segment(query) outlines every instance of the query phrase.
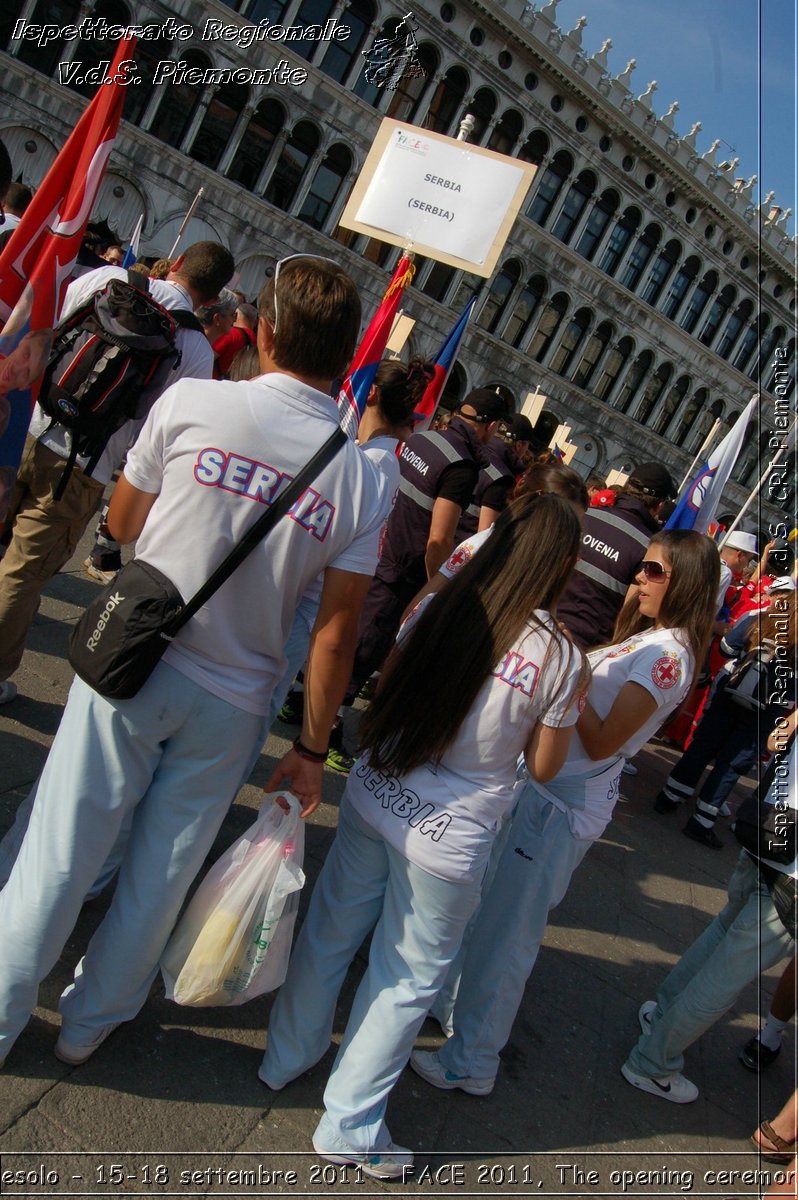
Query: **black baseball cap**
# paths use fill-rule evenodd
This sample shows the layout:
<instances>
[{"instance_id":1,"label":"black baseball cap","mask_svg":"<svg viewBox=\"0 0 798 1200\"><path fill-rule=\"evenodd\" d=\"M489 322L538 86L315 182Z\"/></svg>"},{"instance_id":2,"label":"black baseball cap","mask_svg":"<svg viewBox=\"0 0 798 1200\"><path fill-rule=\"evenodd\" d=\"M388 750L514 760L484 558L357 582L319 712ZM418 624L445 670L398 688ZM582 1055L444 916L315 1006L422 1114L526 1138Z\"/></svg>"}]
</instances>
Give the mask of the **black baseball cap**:
<instances>
[{"instance_id":1,"label":"black baseball cap","mask_svg":"<svg viewBox=\"0 0 798 1200\"><path fill-rule=\"evenodd\" d=\"M629 480L629 485L638 492L656 499L664 500L672 498L675 493L675 486L671 475L661 463L655 462L645 462L632 470Z\"/></svg>"},{"instance_id":2,"label":"black baseball cap","mask_svg":"<svg viewBox=\"0 0 798 1200\"><path fill-rule=\"evenodd\" d=\"M500 395L494 390L487 388L479 388L469 393L458 405L457 412L468 419L484 425L501 419L506 413L505 403ZM461 413L464 407L471 409L475 415Z\"/></svg>"}]
</instances>

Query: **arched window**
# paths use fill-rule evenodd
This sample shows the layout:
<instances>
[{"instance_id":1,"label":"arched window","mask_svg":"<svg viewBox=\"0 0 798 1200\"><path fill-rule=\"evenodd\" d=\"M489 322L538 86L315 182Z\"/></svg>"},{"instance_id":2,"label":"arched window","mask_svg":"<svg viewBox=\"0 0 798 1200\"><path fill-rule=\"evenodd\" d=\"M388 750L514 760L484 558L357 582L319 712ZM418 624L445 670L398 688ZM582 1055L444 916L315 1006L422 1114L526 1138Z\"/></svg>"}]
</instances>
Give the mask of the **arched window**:
<instances>
[{"instance_id":1,"label":"arched window","mask_svg":"<svg viewBox=\"0 0 798 1200\"><path fill-rule=\"evenodd\" d=\"M681 328L691 334L694 330L700 316L711 294L717 286L717 273L711 269L696 286L693 291L688 305L681 322Z\"/></svg>"},{"instance_id":2,"label":"arched window","mask_svg":"<svg viewBox=\"0 0 798 1200\"><path fill-rule=\"evenodd\" d=\"M323 228L339 194L344 181L352 166L352 154L343 144L335 144L330 148L318 168L298 214L298 219L305 222L319 231Z\"/></svg>"},{"instance_id":3,"label":"arched window","mask_svg":"<svg viewBox=\"0 0 798 1200\"><path fill-rule=\"evenodd\" d=\"M285 110L276 100L268 99L260 103L248 124L227 174L230 179L251 190L255 185L285 119Z\"/></svg>"},{"instance_id":4,"label":"arched window","mask_svg":"<svg viewBox=\"0 0 798 1200\"><path fill-rule=\"evenodd\" d=\"M593 207L576 246L576 251L591 262L598 245L611 218L620 203L620 198L617 192L612 189L606 189Z\"/></svg>"},{"instance_id":5,"label":"arched window","mask_svg":"<svg viewBox=\"0 0 798 1200\"><path fill-rule=\"evenodd\" d=\"M66 49L72 43L68 43L62 38L58 37L42 46L36 41L22 41L17 56L19 61L40 71L47 75L52 75L58 63L63 60ZM51 25L60 30L67 26L76 24L81 9L80 0L39 0L27 24ZM82 42L80 46L86 46L88 42Z\"/></svg>"},{"instance_id":6,"label":"arched window","mask_svg":"<svg viewBox=\"0 0 798 1200\"><path fill-rule=\"evenodd\" d=\"M516 110L508 109L503 114L492 132L487 144L487 148L506 155L511 155L523 128L523 120L520 114Z\"/></svg>"},{"instance_id":7,"label":"arched window","mask_svg":"<svg viewBox=\"0 0 798 1200\"><path fill-rule=\"evenodd\" d=\"M303 0L295 17L291 23L292 27L303 26L323 25L331 15L336 6L335 0ZM320 43L317 37L304 37L298 40L291 40L288 44L292 52L305 59L310 61Z\"/></svg>"},{"instance_id":8,"label":"arched window","mask_svg":"<svg viewBox=\"0 0 798 1200\"><path fill-rule=\"evenodd\" d=\"M583 355L571 379L576 386L587 389L591 378L598 362L614 333L611 322L605 321L598 325L587 341Z\"/></svg>"},{"instance_id":9,"label":"arched window","mask_svg":"<svg viewBox=\"0 0 798 1200\"><path fill-rule=\"evenodd\" d=\"M682 444L692 451L696 450L703 442L710 432L715 421L719 417L723 418L723 406L720 400L713 401L711 405L707 405L705 398L703 403L691 423L690 432L686 434Z\"/></svg>"},{"instance_id":10,"label":"arched window","mask_svg":"<svg viewBox=\"0 0 798 1200\"><path fill-rule=\"evenodd\" d=\"M774 347L785 340L786 332L784 326L777 326L762 340L758 358L753 368L749 373L749 377L770 390L773 380L773 370L774 366L773 353Z\"/></svg>"},{"instance_id":11,"label":"arched window","mask_svg":"<svg viewBox=\"0 0 798 1200\"><path fill-rule=\"evenodd\" d=\"M542 361L553 342L568 307L568 298L564 292L555 294L544 308L537 328L530 344L528 352L529 356L538 362Z\"/></svg>"},{"instance_id":12,"label":"arched window","mask_svg":"<svg viewBox=\"0 0 798 1200\"><path fill-rule=\"evenodd\" d=\"M716 349L717 354L722 358L727 359L745 323L749 319L753 309L753 302L749 299L745 299L739 304L728 320L726 326Z\"/></svg>"},{"instance_id":13,"label":"arched window","mask_svg":"<svg viewBox=\"0 0 798 1200\"><path fill-rule=\"evenodd\" d=\"M173 52L173 44L168 38L151 41L142 39L135 47L136 74L141 77L143 83L126 87L123 114L124 119L137 125L141 120L153 95L153 82L156 69L159 63L169 59ZM160 85L156 90L160 93L165 85Z\"/></svg>"},{"instance_id":14,"label":"arched window","mask_svg":"<svg viewBox=\"0 0 798 1200\"><path fill-rule=\"evenodd\" d=\"M543 174L533 199L527 210L527 215L538 224L544 226L553 208L565 180L571 172L573 165L573 159L568 152L561 150L556 153Z\"/></svg>"},{"instance_id":15,"label":"arched window","mask_svg":"<svg viewBox=\"0 0 798 1200\"><path fill-rule=\"evenodd\" d=\"M289 212L311 157L315 153L319 143L319 133L315 126L307 121L300 121L294 128L290 138L283 147L276 165L265 189L264 198L278 208Z\"/></svg>"},{"instance_id":16,"label":"arched window","mask_svg":"<svg viewBox=\"0 0 798 1200\"><path fill-rule=\"evenodd\" d=\"M651 270L642 293L642 300L651 305L655 305L665 284L682 252L681 244L677 240L671 239L660 252Z\"/></svg>"},{"instance_id":17,"label":"arched window","mask_svg":"<svg viewBox=\"0 0 798 1200\"><path fill-rule=\"evenodd\" d=\"M521 265L518 260L512 259L504 264L491 283L487 296L476 320L476 324L490 333L494 332L505 310L509 298L521 275Z\"/></svg>"},{"instance_id":18,"label":"arched window","mask_svg":"<svg viewBox=\"0 0 798 1200\"><path fill-rule=\"evenodd\" d=\"M516 301L512 312L501 334L502 340L516 348L520 348L526 337L530 327L532 319L546 290L546 283L543 275L534 275L528 279Z\"/></svg>"},{"instance_id":19,"label":"arched window","mask_svg":"<svg viewBox=\"0 0 798 1200\"><path fill-rule=\"evenodd\" d=\"M685 261L674 278L668 290L661 310L663 314L674 321L686 293L697 275L700 268L700 259L696 256L691 254Z\"/></svg>"},{"instance_id":20,"label":"arched window","mask_svg":"<svg viewBox=\"0 0 798 1200\"><path fill-rule=\"evenodd\" d=\"M203 93L201 89L183 82L165 86L163 97L150 127L150 132L170 146L179 148L185 136ZM202 53L190 49L180 61L185 61L188 69L197 68L204 71L211 67L210 60Z\"/></svg>"},{"instance_id":21,"label":"arched window","mask_svg":"<svg viewBox=\"0 0 798 1200\"><path fill-rule=\"evenodd\" d=\"M11 35L20 16L25 6L25 0L7 0L3 10L0 14L0 49L10 53L15 47L11 39Z\"/></svg>"},{"instance_id":22,"label":"arched window","mask_svg":"<svg viewBox=\"0 0 798 1200\"><path fill-rule=\"evenodd\" d=\"M396 120L409 121L414 119L431 80L439 66L439 55L437 50L431 43L421 43L418 48L418 58L424 73L410 73L404 74L391 94L391 98L386 111L387 116Z\"/></svg>"},{"instance_id":23,"label":"arched window","mask_svg":"<svg viewBox=\"0 0 798 1200\"><path fill-rule=\"evenodd\" d=\"M638 227L642 218L640 210L632 206L627 208L613 229L599 262L599 269L613 276L631 238Z\"/></svg>"},{"instance_id":24,"label":"arched window","mask_svg":"<svg viewBox=\"0 0 798 1200\"><path fill-rule=\"evenodd\" d=\"M627 412L639 391L645 377L650 369L653 362L653 352L644 349L637 357L627 372L621 388L614 402L615 407L622 412Z\"/></svg>"},{"instance_id":25,"label":"arched window","mask_svg":"<svg viewBox=\"0 0 798 1200\"><path fill-rule=\"evenodd\" d=\"M108 38L91 37L80 41L79 70L67 83L70 88L87 98L93 96L98 87L98 81L86 82L86 73L99 67L102 62L112 60L119 42ZM120 0L99 0L91 13L91 17L107 21L109 25L127 26L131 23L130 12ZM126 91L137 90L143 85L131 85Z\"/></svg>"},{"instance_id":26,"label":"arched window","mask_svg":"<svg viewBox=\"0 0 798 1200\"><path fill-rule=\"evenodd\" d=\"M469 77L464 69L456 66L449 69L438 85L434 94L424 123L424 127L443 134L448 133L465 96L469 85Z\"/></svg>"},{"instance_id":27,"label":"arched window","mask_svg":"<svg viewBox=\"0 0 798 1200\"><path fill-rule=\"evenodd\" d=\"M646 228L638 240L628 259L620 281L622 286L634 291L638 284L643 272L660 240L662 229L657 225L651 222Z\"/></svg>"},{"instance_id":28,"label":"arched window","mask_svg":"<svg viewBox=\"0 0 798 1200\"><path fill-rule=\"evenodd\" d=\"M717 332L720 325L736 297L736 289L730 285L726 285L721 291L711 307L708 315L700 331L699 340L703 345L710 346Z\"/></svg>"},{"instance_id":29,"label":"arched window","mask_svg":"<svg viewBox=\"0 0 798 1200\"><path fill-rule=\"evenodd\" d=\"M263 21L271 23L279 23L282 19L289 6L290 0L223 0L227 5L235 11L245 16L253 24Z\"/></svg>"},{"instance_id":30,"label":"arched window","mask_svg":"<svg viewBox=\"0 0 798 1200\"><path fill-rule=\"evenodd\" d=\"M566 375L570 368L577 350L583 339L593 315L588 308L581 308L574 313L567 325L558 345L553 354L549 364L550 369L557 374Z\"/></svg>"},{"instance_id":31,"label":"arched window","mask_svg":"<svg viewBox=\"0 0 798 1200\"><path fill-rule=\"evenodd\" d=\"M663 392L673 373L673 365L664 362L652 376L647 385L636 410L633 415L636 420L642 424L646 422Z\"/></svg>"},{"instance_id":32,"label":"arched window","mask_svg":"<svg viewBox=\"0 0 798 1200\"><path fill-rule=\"evenodd\" d=\"M320 64L321 71L342 85L350 73L354 61L359 55L376 14L375 5L369 0L352 0L337 19L337 28L349 28L349 33L345 40L330 40ZM304 55L307 59L312 56Z\"/></svg>"},{"instance_id":33,"label":"arched window","mask_svg":"<svg viewBox=\"0 0 798 1200\"><path fill-rule=\"evenodd\" d=\"M738 349L732 365L742 373L748 364L761 336L763 336L770 324L770 318L766 313L761 315L749 326Z\"/></svg>"},{"instance_id":34,"label":"arched window","mask_svg":"<svg viewBox=\"0 0 798 1200\"><path fill-rule=\"evenodd\" d=\"M680 377L671 389L660 413L653 426L653 432L660 434L664 433L673 417L679 409L690 386L690 378L685 375Z\"/></svg>"},{"instance_id":35,"label":"arched window","mask_svg":"<svg viewBox=\"0 0 798 1200\"><path fill-rule=\"evenodd\" d=\"M239 116L246 104L249 96L249 85L230 83L217 87L189 151L191 157L212 169L216 168L229 141Z\"/></svg>"},{"instance_id":36,"label":"arched window","mask_svg":"<svg viewBox=\"0 0 798 1200\"><path fill-rule=\"evenodd\" d=\"M486 282L484 278L470 273L462 272L455 292L449 303L454 312L461 313L474 293L480 294Z\"/></svg>"},{"instance_id":37,"label":"arched window","mask_svg":"<svg viewBox=\"0 0 798 1200\"><path fill-rule=\"evenodd\" d=\"M596 184L596 177L591 171L582 171L569 189L557 218L552 229L552 234L567 245L570 241L573 231L584 209L588 199L594 192Z\"/></svg>"},{"instance_id":38,"label":"arched window","mask_svg":"<svg viewBox=\"0 0 798 1200\"><path fill-rule=\"evenodd\" d=\"M549 146L549 137L541 130L535 130L529 134L516 156L521 160L537 165L541 163L548 152Z\"/></svg>"},{"instance_id":39,"label":"arched window","mask_svg":"<svg viewBox=\"0 0 798 1200\"><path fill-rule=\"evenodd\" d=\"M633 350L633 340L629 337L624 335L608 355L595 385L592 390L592 394L601 400L606 399L626 364Z\"/></svg>"},{"instance_id":40,"label":"arched window","mask_svg":"<svg viewBox=\"0 0 798 1200\"><path fill-rule=\"evenodd\" d=\"M456 272L456 268L441 262L434 262L431 269L421 286L421 291L426 295L442 303Z\"/></svg>"},{"instance_id":41,"label":"arched window","mask_svg":"<svg viewBox=\"0 0 798 1200\"><path fill-rule=\"evenodd\" d=\"M708 390L703 387L697 390L691 399L684 407L681 417L674 431L674 441L677 446L683 447L689 438L702 408L706 406L708 398Z\"/></svg>"},{"instance_id":42,"label":"arched window","mask_svg":"<svg viewBox=\"0 0 798 1200\"><path fill-rule=\"evenodd\" d=\"M490 88L480 88L476 93L472 101L468 106L468 110L475 119L475 123L469 140L474 144L480 144L494 115L497 104L497 97Z\"/></svg>"}]
</instances>

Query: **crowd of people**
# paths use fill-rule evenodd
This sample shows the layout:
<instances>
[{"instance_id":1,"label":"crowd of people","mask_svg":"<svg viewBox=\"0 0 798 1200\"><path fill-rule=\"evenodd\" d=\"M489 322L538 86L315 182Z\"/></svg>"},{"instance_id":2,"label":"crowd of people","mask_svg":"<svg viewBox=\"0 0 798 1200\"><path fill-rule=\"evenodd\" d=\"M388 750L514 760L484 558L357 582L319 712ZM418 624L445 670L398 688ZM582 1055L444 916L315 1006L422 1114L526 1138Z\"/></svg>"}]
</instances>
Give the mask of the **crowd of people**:
<instances>
[{"instance_id":1,"label":"crowd of people","mask_svg":"<svg viewBox=\"0 0 798 1200\"><path fill-rule=\"evenodd\" d=\"M45 766L0 848L0 1066L9 1058L86 899L116 877L108 909L61 999L56 1057L78 1067L143 1006L186 896L277 715L300 729L265 788L290 787L309 817L321 800L324 763L347 776L337 829L270 1016L260 1080L282 1090L329 1050L338 995L356 950L370 932L371 949L327 1086L313 1145L319 1155L381 1179L402 1178L413 1152L394 1143L385 1119L390 1093L405 1065L434 1087L488 1096L554 907L562 901L575 870L611 820L623 772L643 745L693 704L691 739L655 802L660 817L688 803L711 759L715 759L684 832L711 849L716 821L738 776L770 755L775 766L760 785L764 801L786 790L795 809L795 574L785 569L787 550L770 543L748 584L742 574L757 550L752 532L719 545L703 533L662 528L677 488L661 462L638 462L620 489L582 479L548 450L551 430L507 409L496 389L475 388L427 431L415 431L431 365L385 359L377 371L355 442L346 439L289 512L176 636L135 696L112 700L76 677ZM129 279L120 245L99 246L104 262L73 279L61 318L79 322L87 302L117 285L143 290L172 320L175 358L157 362L132 409L96 451L37 404L11 502L0 574L0 703L16 701L13 680L44 585L69 559L120 470L85 569L100 583L114 582L125 543L188 598L340 425L335 398L362 329L360 300L352 279L334 261L309 254L282 259L253 304L230 287L236 265L225 246L201 241ZM621 1070L627 1083L651 1096L688 1104L699 1091L682 1073L684 1053L763 969L795 954L795 861L758 860L742 850L725 907L640 1011L641 1036ZM795 988L744 1049L743 1065L758 1071L776 1058ZM754 1135L759 1152L782 1161L795 1150L795 1104ZM343 745L344 716L376 672L380 680L358 726L358 748ZM447 1036L439 1051L414 1050L417 1033L430 1012ZM186 536L186 512L203 537Z\"/></svg>"}]
</instances>

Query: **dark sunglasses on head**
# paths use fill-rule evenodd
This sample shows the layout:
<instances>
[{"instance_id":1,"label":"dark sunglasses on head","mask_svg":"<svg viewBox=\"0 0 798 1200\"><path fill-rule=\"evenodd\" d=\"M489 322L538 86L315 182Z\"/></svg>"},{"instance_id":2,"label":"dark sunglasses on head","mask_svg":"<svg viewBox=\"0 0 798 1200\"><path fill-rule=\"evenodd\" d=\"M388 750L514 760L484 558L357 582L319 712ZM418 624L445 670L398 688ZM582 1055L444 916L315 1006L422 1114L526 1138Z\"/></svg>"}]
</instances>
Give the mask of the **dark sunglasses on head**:
<instances>
[{"instance_id":1,"label":"dark sunglasses on head","mask_svg":"<svg viewBox=\"0 0 798 1200\"><path fill-rule=\"evenodd\" d=\"M644 574L647 580L651 581L660 582L670 576L671 572L666 570L660 562L651 560L645 560L641 562L639 570Z\"/></svg>"}]
</instances>

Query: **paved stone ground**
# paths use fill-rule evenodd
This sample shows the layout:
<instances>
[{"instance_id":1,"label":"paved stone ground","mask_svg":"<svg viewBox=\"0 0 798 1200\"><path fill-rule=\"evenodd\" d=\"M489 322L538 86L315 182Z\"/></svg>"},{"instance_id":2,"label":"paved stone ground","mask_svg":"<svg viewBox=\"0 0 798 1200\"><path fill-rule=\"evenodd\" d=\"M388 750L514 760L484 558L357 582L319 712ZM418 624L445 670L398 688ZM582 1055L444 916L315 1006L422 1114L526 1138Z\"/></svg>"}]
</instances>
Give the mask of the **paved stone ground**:
<instances>
[{"instance_id":1,"label":"paved stone ground","mask_svg":"<svg viewBox=\"0 0 798 1200\"><path fill-rule=\"evenodd\" d=\"M651 744L639 758L639 775L623 778L623 796L607 834L591 851L553 918L510 1043L496 1089L488 1099L437 1091L406 1070L394 1092L388 1114L394 1139L417 1150L416 1175L404 1184L382 1185L318 1162L309 1148L334 1050L315 1070L277 1095L256 1080L270 998L232 1009L186 1009L166 1001L159 981L139 1017L115 1034L87 1065L72 1069L53 1058L58 998L108 902L105 896L85 907L56 967L41 986L39 1007L0 1074L0 1185L2 1195L322 1195L441 1194L523 1196L707 1195L720 1198L760 1194L756 1183L718 1174L778 1169L759 1162L747 1139L761 1117L774 1116L795 1084L795 1043L792 1029L779 1060L760 1080L740 1067L736 1051L756 1028L779 976L778 967L744 992L731 1012L688 1051L686 1072L702 1090L692 1106L674 1106L637 1092L623 1081L618 1070L637 1034L637 1008L724 901L724 887L736 857L731 834L722 852L709 851L681 837L679 822L655 815L650 802L676 755L662 744ZM17 680L21 696L0 712L3 772L0 787L0 831L12 823L14 810L39 772L58 722L71 675L65 656L68 631L97 588L81 571L86 539L71 563L48 587ZM262 786L290 731L277 725L246 788L237 796L211 856L216 858L252 821ZM307 827L306 871L313 881L333 837L344 780L327 771L324 802ZM361 951L342 995L334 1036L339 1039L354 988L365 966ZM422 1029L422 1044L432 1048L441 1041L436 1025Z\"/></svg>"}]
</instances>

